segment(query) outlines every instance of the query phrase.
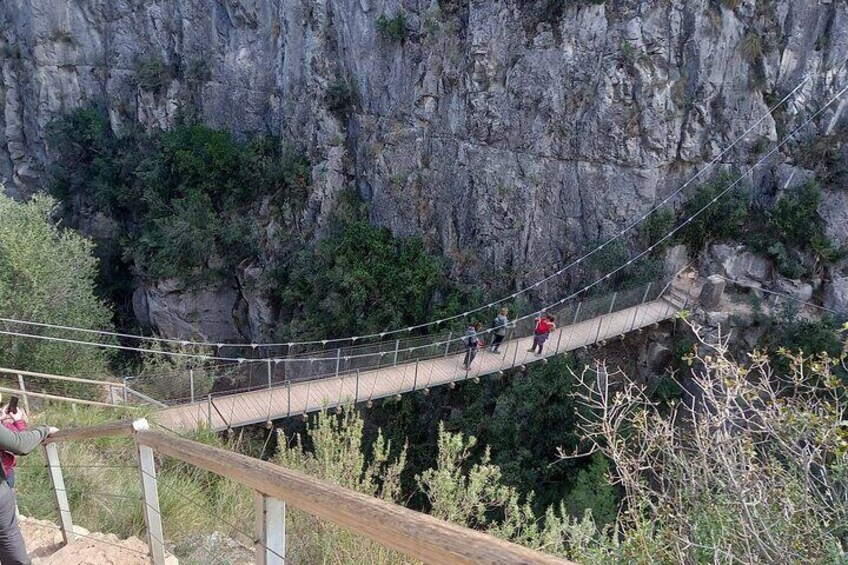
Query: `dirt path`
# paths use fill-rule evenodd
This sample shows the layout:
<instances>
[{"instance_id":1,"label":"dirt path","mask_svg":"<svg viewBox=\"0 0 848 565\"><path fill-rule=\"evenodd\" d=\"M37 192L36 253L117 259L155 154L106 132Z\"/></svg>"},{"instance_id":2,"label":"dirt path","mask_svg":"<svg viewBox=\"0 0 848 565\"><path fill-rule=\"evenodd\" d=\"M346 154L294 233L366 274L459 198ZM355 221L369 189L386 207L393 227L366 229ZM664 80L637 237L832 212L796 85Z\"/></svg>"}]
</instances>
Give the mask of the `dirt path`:
<instances>
[{"instance_id":1,"label":"dirt path","mask_svg":"<svg viewBox=\"0 0 848 565\"><path fill-rule=\"evenodd\" d=\"M78 528L79 538L72 544L63 547L61 532L57 526L51 522L21 517L20 524L33 565L149 565L149 560L146 543L138 538L120 540L113 534L91 533L84 529ZM170 565L178 565L178 561L172 556L168 556L167 561Z\"/></svg>"}]
</instances>

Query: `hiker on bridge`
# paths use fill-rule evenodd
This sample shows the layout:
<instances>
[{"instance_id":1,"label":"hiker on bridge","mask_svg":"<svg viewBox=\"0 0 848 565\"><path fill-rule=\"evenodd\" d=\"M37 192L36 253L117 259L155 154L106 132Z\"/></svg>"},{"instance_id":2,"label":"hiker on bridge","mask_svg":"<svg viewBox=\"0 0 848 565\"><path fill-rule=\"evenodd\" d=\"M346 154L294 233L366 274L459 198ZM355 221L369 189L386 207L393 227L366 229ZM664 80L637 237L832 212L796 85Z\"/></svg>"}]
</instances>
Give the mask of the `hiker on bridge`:
<instances>
[{"instance_id":1,"label":"hiker on bridge","mask_svg":"<svg viewBox=\"0 0 848 565\"><path fill-rule=\"evenodd\" d=\"M16 496L3 475L0 479L0 562L4 565L29 565L31 561L28 556L24 540L20 530L16 513ZM28 431L14 432L0 425L0 450L9 452L16 455L26 455L35 449L51 434L58 432L57 428L44 425L39 425Z\"/></svg>"},{"instance_id":2,"label":"hiker on bridge","mask_svg":"<svg viewBox=\"0 0 848 565\"><path fill-rule=\"evenodd\" d=\"M509 320L508 319L508 308L502 308L499 313L495 318L492 325L492 333L493 337L491 345L491 351L494 353L499 353L499 347L506 335Z\"/></svg>"},{"instance_id":3,"label":"hiker on bridge","mask_svg":"<svg viewBox=\"0 0 848 565\"><path fill-rule=\"evenodd\" d=\"M546 314L535 319L536 323L536 327L534 333L534 339L531 348L528 352L534 352L538 346L538 351L537 355L541 355L544 344L552 331L556 328L555 319L551 314Z\"/></svg>"},{"instance_id":4,"label":"hiker on bridge","mask_svg":"<svg viewBox=\"0 0 848 565\"><path fill-rule=\"evenodd\" d=\"M478 348L482 347L478 334L483 326L480 322L476 322L467 328L463 340L466 349L466 353L464 361L464 367L467 372L477 353Z\"/></svg>"}]
</instances>

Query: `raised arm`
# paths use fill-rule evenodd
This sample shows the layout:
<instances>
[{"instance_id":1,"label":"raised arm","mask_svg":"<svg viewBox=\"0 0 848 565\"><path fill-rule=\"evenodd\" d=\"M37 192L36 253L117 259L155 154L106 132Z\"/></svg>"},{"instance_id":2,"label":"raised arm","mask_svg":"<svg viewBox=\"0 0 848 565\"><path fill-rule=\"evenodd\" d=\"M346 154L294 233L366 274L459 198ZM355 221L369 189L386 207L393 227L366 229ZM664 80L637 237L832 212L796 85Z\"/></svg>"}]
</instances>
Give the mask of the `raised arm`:
<instances>
[{"instance_id":1,"label":"raised arm","mask_svg":"<svg viewBox=\"0 0 848 565\"><path fill-rule=\"evenodd\" d=\"M45 425L39 425L28 431L14 432L10 431L4 426L0 426L0 450L7 451L17 455L24 455L34 450L51 432L51 428Z\"/></svg>"}]
</instances>

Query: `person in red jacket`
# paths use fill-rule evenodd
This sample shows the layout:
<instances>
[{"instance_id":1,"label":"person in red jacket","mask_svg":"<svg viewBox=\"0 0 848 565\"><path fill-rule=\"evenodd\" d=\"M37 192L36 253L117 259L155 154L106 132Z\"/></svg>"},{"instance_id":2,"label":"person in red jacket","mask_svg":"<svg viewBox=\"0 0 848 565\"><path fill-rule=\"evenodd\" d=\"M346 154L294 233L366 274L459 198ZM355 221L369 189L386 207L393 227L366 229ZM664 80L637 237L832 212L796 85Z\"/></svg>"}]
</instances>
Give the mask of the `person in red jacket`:
<instances>
[{"instance_id":1,"label":"person in red jacket","mask_svg":"<svg viewBox=\"0 0 848 565\"><path fill-rule=\"evenodd\" d=\"M25 414L21 408L16 407L12 410L8 404L0 408L0 423L12 432L19 432L26 431L27 427ZM0 451L0 460L6 480L11 489L15 487L15 476L16 456L8 451Z\"/></svg>"},{"instance_id":2,"label":"person in red jacket","mask_svg":"<svg viewBox=\"0 0 848 565\"><path fill-rule=\"evenodd\" d=\"M534 352L538 346L538 351L537 355L541 355L543 346L549 335L556 328L555 319L551 314L547 314L536 319L536 327L534 333L534 339L531 348L528 352Z\"/></svg>"}]
</instances>

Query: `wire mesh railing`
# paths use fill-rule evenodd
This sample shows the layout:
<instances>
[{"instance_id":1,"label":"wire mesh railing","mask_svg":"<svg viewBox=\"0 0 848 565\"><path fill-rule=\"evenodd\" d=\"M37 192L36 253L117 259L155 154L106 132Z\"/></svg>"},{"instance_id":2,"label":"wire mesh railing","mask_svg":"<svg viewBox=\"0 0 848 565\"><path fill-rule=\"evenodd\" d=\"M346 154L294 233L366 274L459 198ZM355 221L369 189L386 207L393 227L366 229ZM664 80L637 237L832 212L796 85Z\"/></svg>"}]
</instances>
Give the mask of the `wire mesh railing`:
<instances>
[{"instance_id":1,"label":"wire mesh railing","mask_svg":"<svg viewBox=\"0 0 848 565\"><path fill-rule=\"evenodd\" d=\"M267 360L263 363L235 363L222 368L210 367L189 370L168 376L144 375L125 379L127 385L171 406L202 401L230 394L253 391L311 380L341 377L358 373L408 365L445 357L456 357L467 350L466 331L448 331L430 335L295 353L290 356ZM661 281L653 281L605 295L569 302L544 311L555 316L559 327L573 325L659 299L666 288ZM533 335L536 323L532 317L520 316L509 323L507 340L521 339ZM489 343L493 328L488 326L475 335ZM256 354L264 355L259 347Z\"/></svg>"}]
</instances>

